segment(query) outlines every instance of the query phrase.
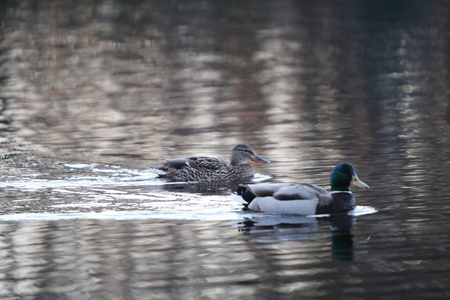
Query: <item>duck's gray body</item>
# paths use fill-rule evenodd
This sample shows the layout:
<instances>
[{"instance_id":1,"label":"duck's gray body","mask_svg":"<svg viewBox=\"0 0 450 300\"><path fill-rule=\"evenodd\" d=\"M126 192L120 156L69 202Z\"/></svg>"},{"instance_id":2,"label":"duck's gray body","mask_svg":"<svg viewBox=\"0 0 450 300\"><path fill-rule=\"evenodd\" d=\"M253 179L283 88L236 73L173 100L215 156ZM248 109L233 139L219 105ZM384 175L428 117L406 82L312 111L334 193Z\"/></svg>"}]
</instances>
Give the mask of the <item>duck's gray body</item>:
<instances>
[{"instance_id":1,"label":"duck's gray body","mask_svg":"<svg viewBox=\"0 0 450 300\"><path fill-rule=\"evenodd\" d=\"M352 193L349 191L333 192L329 193L324 189L314 185L306 183L260 183L262 184L241 185L238 195L232 197L247 206L250 210L266 212L272 212L280 214L293 214L308 215L325 214L345 212L354 209L355 205L355 200ZM238 197L242 198L241 202Z\"/></svg>"},{"instance_id":2,"label":"duck's gray body","mask_svg":"<svg viewBox=\"0 0 450 300\"><path fill-rule=\"evenodd\" d=\"M244 204L248 209L257 211L281 214L316 215L317 214L331 214L347 212L354 209L356 201L352 193L349 189L350 184L368 189L368 185L359 180L354 170L353 166L347 163L343 163L336 166L331 174L330 181L333 190L329 192L322 188L308 183L265 183L242 185L239 186L237 193L232 195L233 199Z\"/></svg>"}]
</instances>

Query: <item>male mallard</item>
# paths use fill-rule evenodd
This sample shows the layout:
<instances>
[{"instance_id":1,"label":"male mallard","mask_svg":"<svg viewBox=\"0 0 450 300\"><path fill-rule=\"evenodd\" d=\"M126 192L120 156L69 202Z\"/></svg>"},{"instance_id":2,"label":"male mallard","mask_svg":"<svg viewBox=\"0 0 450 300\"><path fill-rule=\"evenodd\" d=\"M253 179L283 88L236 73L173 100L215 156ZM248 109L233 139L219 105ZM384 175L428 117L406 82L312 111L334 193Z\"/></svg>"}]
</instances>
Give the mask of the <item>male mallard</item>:
<instances>
[{"instance_id":1,"label":"male mallard","mask_svg":"<svg viewBox=\"0 0 450 300\"><path fill-rule=\"evenodd\" d=\"M159 169L163 171L166 178L172 182L185 182L194 181L205 182L228 181L234 181L251 177L256 173L250 162L252 161L264 163L269 163L271 162L258 156L250 146L243 144L239 144L232 149L229 162L219 158L209 157L194 157L171 159L165 159L165 164Z\"/></svg>"},{"instance_id":2,"label":"male mallard","mask_svg":"<svg viewBox=\"0 0 450 300\"><path fill-rule=\"evenodd\" d=\"M370 188L367 184L359 180L352 165L347 163L341 163L334 168L330 176L331 192L328 192L324 189L314 185L306 183L265 183L244 185L240 185L236 194L231 195L235 200L242 203L251 210L273 213L284 214L315 215L313 214L328 214L346 212L355 208L355 200L352 193L349 189L350 184L363 188Z\"/></svg>"}]
</instances>

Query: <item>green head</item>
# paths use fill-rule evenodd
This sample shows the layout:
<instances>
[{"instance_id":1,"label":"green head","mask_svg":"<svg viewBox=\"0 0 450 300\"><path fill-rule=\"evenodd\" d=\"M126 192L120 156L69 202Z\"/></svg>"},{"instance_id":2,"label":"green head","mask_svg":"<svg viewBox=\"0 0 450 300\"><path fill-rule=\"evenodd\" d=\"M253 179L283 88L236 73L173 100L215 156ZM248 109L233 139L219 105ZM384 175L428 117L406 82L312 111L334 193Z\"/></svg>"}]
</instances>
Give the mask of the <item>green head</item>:
<instances>
[{"instance_id":1,"label":"green head","mask_svg":"<svg viewBox=\"0 0 450 300\"><path fill-rule=\"evenodd\" d=\"M333 170L330 177L331 189L333 191L348 191L351 184L358 187L363 188L369 188L369 186L363 182L358 178L352 165L348 163L341 163L336 166Z\"/></svg>"}]
</instances>

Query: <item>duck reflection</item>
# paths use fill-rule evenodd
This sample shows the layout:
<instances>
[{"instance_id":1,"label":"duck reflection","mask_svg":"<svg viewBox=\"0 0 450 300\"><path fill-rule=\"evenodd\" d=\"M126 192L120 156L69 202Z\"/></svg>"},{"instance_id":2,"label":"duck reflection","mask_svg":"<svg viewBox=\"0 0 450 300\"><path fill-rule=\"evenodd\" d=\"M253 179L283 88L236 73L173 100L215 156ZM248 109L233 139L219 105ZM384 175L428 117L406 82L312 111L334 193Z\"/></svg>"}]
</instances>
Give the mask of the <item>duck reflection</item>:
<instances>
[{"instance_id":1,"label":"duck reflection","mask_svg":"<svg viewBox=\"0 0 450 300\"><path fill-rule=\"evenodd\" d=\"M353 238L352 229L356 222L356 216L346 213L323 216L311 216L267 215L253 215L245 218L238 223L239 231L251 236L256 240L263 243L290 240L306 240L312 238L319 232L320 228L327 227L331 228L331 252L333 261L344 261L353 260Z\"/></svg>"},{"instance_id":2,"label":"duck reflection","mask_svg":"<svg viewBox=\"0 0 450 300\"><path fill-rule=\"evenodd\" d=\"M333 261L350 261L354 259L353 248L353 235L351 230L332 229L332 233L331 240L332 238L331 252Z\"/></svg>"},{"instance_id":3,"label":"duck reflection","mask_svg":"<svg viewBox=\"0 0 450 300\"><path fill-rule=\"evenodd\" d=\"M231 182L209 182L187 183L172 183L163 185L163 189L169 191L173 192L194 193L204 195L229 195L232 191L236 190L240 182L238 181L233 181Z\"/></svg>"}]
</instances>

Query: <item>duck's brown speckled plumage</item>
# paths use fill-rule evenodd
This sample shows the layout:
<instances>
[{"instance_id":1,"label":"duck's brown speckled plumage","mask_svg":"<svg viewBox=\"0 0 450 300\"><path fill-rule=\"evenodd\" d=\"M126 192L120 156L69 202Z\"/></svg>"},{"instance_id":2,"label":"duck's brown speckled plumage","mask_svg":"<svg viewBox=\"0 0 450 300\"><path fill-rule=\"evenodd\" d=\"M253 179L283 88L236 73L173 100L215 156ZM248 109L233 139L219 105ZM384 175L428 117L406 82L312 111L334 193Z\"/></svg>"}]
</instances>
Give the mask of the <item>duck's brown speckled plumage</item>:
<instances>
[{"instance_id":1,"label":"duck's brown speckled plumage","mask_svg":"<svg viewBox=\"0 0 450 300\"><path fill-rule=\"evenodd\" d=\"M219 158L209 157L193 157L173 159L166 159L164 165L159 169L164 172L164 176L171 182L189 182L193 181L204 182L227 181L235 181L251 177L256 173L250 161L269 163L269 161L259 157L250 146L243 144L238 144L232 151L229 162Z\"/></svg>"}]
</instances>

